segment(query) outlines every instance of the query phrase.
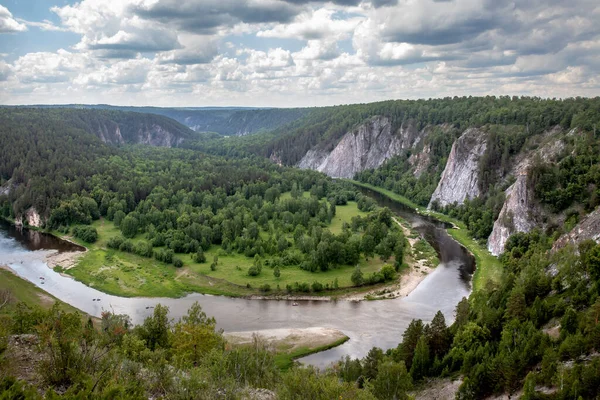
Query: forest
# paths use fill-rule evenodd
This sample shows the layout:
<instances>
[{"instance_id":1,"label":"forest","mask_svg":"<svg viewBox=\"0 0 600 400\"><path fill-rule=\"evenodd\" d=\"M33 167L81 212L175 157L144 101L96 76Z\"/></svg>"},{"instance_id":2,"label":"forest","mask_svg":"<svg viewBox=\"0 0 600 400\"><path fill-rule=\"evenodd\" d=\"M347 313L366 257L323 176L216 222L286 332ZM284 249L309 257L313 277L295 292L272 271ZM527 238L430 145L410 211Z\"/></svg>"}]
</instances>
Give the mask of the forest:
<instances>
[{"instance_id":1,"label":"forest","mask_svg":"<svg viewBox=\"0 0 600 400\"><path fill-rule=\"evenodd\" d=\"M156 260L152 275L159 274L165 263L175 267L192 266L197 274L218 277L236 275L233 284L264 292L322 292L350 286L372 285L392 280L403 265L405 241L402 231L393 223L389 210L375 210L374 201L360 194L350 185L336 182L318 173L278 166L258 156L227 159L190 150L136 146L116 148L108 146L90 134L73 127L63 130L69 121L45 121L44 114L57 115L59 110L34 111L28 125L21 124L19 130L6 123L6 134L2 136L7 151L0 168L10 190L0 203L1 215L11 220L32 207L43 217L45 229L72 236L88 246L101 241L82 261L82 267L68 272L85 282L94 278L103 289L122 295L181 295L183 291L209 285L192 282L171 291L146 292L141 288L114 292L115 280L124 277L96 275L97 263L116 257L126 262L139 261L123 253ZM329 228L339 206L355 210L334 233ZM241 288L223 289L232 295ZM298 274L294 268L310 273ZM26 112L19 109L18 118Z\"/></svg>"},{"instance_id":2,"label":"forest","mask_svg":"<svg viewBox=\"0 0 600 400\"><path fill-rule=\"evenodd\" d=\"M232 398L244 398L257 389L268 389L281 399L407 399L436 382L460 381L457 399L475 399L505 393L528 399L595 399L600 391L600 245L590 240L560 249L552 248L556 239L598 206L600 135L595 129L600 113L598 99L545 100L534 98L490 97L388 102L317 109L281 129L237 139L192 135L176 149L129 145L109 147L87 128L92 122L73 123L71 111L0 110L0 214L11 221L33 207L44 218L44 228L71 237L91 248L79 271L98 269L94 263L118 260L135 275L144 273L130 266L144 260L144 269L165 271L162 281L182 267L196 268L203 275L234 274L263 292L333 293L343 285L360 286L392 280L403 267L407 241L387 208L382 209L348 183L333 180L319 173L289 168L312 146L332 146L342 134L374 114L390 115L396 127L409 120L428 130L433 162L415 179L405 153L392 158L379 169L361 172L356 179L396 192L423 206L429 202L454 140L466 126L480 126L490 138L478 172L483 196L439 210L465 223L470 236L484 242L503 204L510 158L521 148L538 144L531 138L553 126L581 128L582 134L566 136L557 163L535 158L528 180L541 207L564 218L564 224L512 235L501 258L501 277L458 304L451 325L440 312L430 321L413 320L392 350L373 348L364 359L343 358L325 371L295 366L286 371L277 368L274 352L258 338L250 347L227 346L214 322L196 304L181 321L169 321L167 308L160 306L140 326L132 326L127 316L105 313L98 322L56 306L46 309L20 303L9 293L0 311L0 398ZM45 393L11 377L10 340L26 334L35 334L35 352ZM93 276L109 290L115 277ZM343 211L349 218L334 229L333 221ZM179 295L190 290L191 283L170 292ZM265 158L274 154L281 165ZM449 123L449 129L431 126ZM281 288L268 282L282 282Z\"/></svg>"},{"instance_id":3,"label":"forest","mask_svg":"<svg viewBox=\"0 0 600 400\"><path fill-rule=\"evenodd\" d=\"M590 241L580 244L577 254L571 247L550 254L552 239L540 232L513 235L501 260L505 269L501 284L472 294L468 301L465 297L456 307L454 323L449 326L439 311L430 323L414 319L402 336L397 347L386 351L374 347L364 359L343 358L325 372L299 366L283 371L276 367L274 351L258 337L250 346L228 347L215 326L215 320L206 316L198 304L191 307L187 315L177 321L170 321L167 307L157 306L141 325L133 326L127 316L105 312L97 322L66 311L57 305L47 310L12 301L0 310L0 385L4 398L42 398L36 389L11 377L10 353L7 349L9 335L36 334L29 337L42 379L38 385L46 388L46 399L115 398L137 398L160 397L171 399L243 399L258 388L271 390L280 399L405 399L437 380L462 379L456 399L474 399L500 393L517 394L524 399L595 399L600 390L600 359L596 356L600 343L600 245Z\"/></svg>"}]
</instances>

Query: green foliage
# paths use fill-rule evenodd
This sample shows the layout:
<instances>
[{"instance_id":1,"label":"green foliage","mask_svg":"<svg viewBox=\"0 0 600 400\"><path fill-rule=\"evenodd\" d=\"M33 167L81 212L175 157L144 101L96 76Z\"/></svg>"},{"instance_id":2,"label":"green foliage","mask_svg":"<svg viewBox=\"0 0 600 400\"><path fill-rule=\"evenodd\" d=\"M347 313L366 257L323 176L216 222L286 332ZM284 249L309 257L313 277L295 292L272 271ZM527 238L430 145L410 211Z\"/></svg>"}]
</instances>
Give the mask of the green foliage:
<instances>
[{"instance_id":1,"label":"green foliage","mask_svg":"<svg viewBox=\"0 0 600 400\"><path fill-rule=\"evenodd\" d=\"M141 326L138 327L138 334L141 339L145 341L147 347L151 350L155 350L158 348L166 349L170 347L170 337L169 332L170 322L168 316L168 307L159 304L154 308L153 315L146 318Z\"/></svg>"},{"instance_id":2,"label":"green foliage","mask_svg":"<svg viewBox=\"0 0 600 400\"><path fill-rule=\"evenodd\" d=\"M363 274L360 268L360 267L357 266L352 274L351 279L352 283L356 286L360 286L364 283L364 279Z\"/></svg>"},{"instance_id":3,"label":"green foliage","mask_svg":"<svg viewBox=\"0 0 600 400\"><path fill-rule=\"evenodd\" d=\"M428 372L430 365L430 353L426 338L422 336L417 343L415 348L410 370L410 374L414 380L421 380Z\"/></svg>"},{"instance_id":4,"label":"green foliage","mask_svg":"<svg viewBox=\"0 0 600 400\"><path fill-rule=\"evenodd\" d=\"M284 375L282 383L277 392L279 400L299 400L312 399L316 400L345 399L353 399L362 400L375 399L372 394L366 391L358 389L355 385L345 382L340 382L335 375L328 373L323 374L312 368L297 368Z\"/></svg>"},{"instance_id":5,"label":"green foliage","mask_svg":"<svg viewBox=\"0 0 600 400\"><path fill-rule=\"evenodd\" d=\"M96 229L90 226L76 226L73 231L73 235L77 238L82 240L88 243L95 243L98 237L98 233Z\"/></svg>"},{"instance_id":6,"label":"green foliage","mask_svg":"<svg viewBox=\"0 0 600 400\"><path fill-rule=\"evenodd\" d=\"M407 371L403 362L398 363L391 361L386 361L379 365L377 377L372 382L372 390L374 395L379 399L392 400L409 399L408 392L412 387L411 375Z\"/></svg>"},{"instance_id":7,"label":"green foliage","mask_svg":"<svg viewBox=\"0 0 600 400\"><path fill-rule=\"evenodd\" d=\"M557 163L544 162L540 159L535 159L528 177L528 185L534 188L535 197L555 212L566 210L575 203L581 204L586 210L590 211L600 204L600 198L597 188L600 182L600 139L592 125L592 129L579 127L588 130L562 139L565 145L560 154Z\"/></svg>"}]
</instances>

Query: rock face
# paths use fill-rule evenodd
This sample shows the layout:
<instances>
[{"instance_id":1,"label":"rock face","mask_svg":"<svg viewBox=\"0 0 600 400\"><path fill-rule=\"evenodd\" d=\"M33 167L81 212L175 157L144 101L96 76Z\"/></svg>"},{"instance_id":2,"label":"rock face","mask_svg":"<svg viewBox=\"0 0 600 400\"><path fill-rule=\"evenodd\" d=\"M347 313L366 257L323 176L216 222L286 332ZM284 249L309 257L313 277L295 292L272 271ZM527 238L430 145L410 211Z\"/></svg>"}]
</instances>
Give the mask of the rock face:
<instances>
[{"instance_id":1,"label":"rock face","mask_svg":"<svg viewBox=\"0 0 600 400\"><path fill-rule=\"evenodd\" d=\"M412 125L402 126L397 133L393 133L391 121L386 117L378 116L361 125L353 131L345 134L334 149L330 152L326 150L315 148L308 151L298 164L298 168L318 170L332 177L343 178L352 178L357 173L366 169L377 168L386 160L398 154L401 150L413 147L422 139L418 131Z\"/></svg>"},{"instance_id":2,"label":"rock face","mask_svg":"<svg viewBox=\"0 0 600 400\"><path fill-rule=\"evenodd\" d=\"M180 144L184 139L170 131L157 124L153 124L137 130L137 143L162 147L174 147Z\"/></svg>"},{"instance_id":3,"label":"rock face","mask_svg":"<svg viewBox=\"0 0 600 400\"><path fill-rule=\"evenodd\" d=\"M127 143L142 144L160 147L174 147L182 142L184 138L156 123L146 123L138 126L134 133L126 139L124 138L119 124L111 121L99 125L96 134L104 143L118 145Z\"/></svg>"},{"instance_id":4,"label":"rock face","mask_svg":"<svg viewBox=\"0 0 600 400\"><path fill-rule=\"evenodd\" d=\"M430 145L426 145L421 152L414 153L410 156L408 160L413 168L413 175L418 179L424 171L426 171L430 163L430 159L431 147Z\"/></svg>"},{"instance_id":5,"label":"rock face","mask_svg":"<svg viewBox=\"0 0 600 400\"><path fill-rule=\"evenodd\" d=\"M24 214L20 217L15 218L15 226L23 226L24 222L29 226L34 227L42 227L42 218L34 207L30 207L30 208L26 210Z\"/></svg>"},{"instance_id":6,"label":"rock face","mask_svg":"<svg viewBox=\"0 0 600 400\"><path fill-rule=\"evenodd\" d=\"M576 246L580 243L586 240L593 240L597 243L600 243L600 208L596 208L593 212L589 214L568 233L564 234L556 240L553 246L553 250L557 250L570 244Z\"/></svg>"},{"instance_id":7,"label":"rock face","mask_svg":"<svg viewBox=\"0 0 600 400\"><path fill-rule=\"evenodd\" d=\"M466 199L471 199L480 195L478 173L478 164L479 158L485 153L487 135L483 132L475 128L469 128L453 144L447 163L437 187L433 194L429 204L430 209L435 201L441 206L445 206L455 203L461 204Z\"/></svg>"},{"instance_id":8,"label":"rock face","mask_svg":"<svg viewBox=\"0 0 600 400\"><path fill-rule=\"evenodd\" d=\"M527 185L529 168L534 158L538 157L547 162L552 162L564 148L564 143L559 137L562 133L562 129L558 126L542 134L541 139L546 142L536 150L527 154L522 154L516 166L511 173L518 178L506 191L506 199L498 218L494 223L493 230L488 240L488 249L490 253L497 256L502 253L509 236L517 232L528 232L540 224L539 218L534 218L543 211L536 208L532 191Z\"/></svg>"},{"instance_id":9,"label":"rock face","mask_svg":"<svg viewBox=\"0 0 600 400\"><path fill-rule=\"evenodd\" d=\"M12 187L12 184L10 179L8 182L7 182L2 186L0 186L0 196L7 195L9 195L11 191Z\"/></svg>"},{"instance_id":10,"label":"rock face","mask_svg":"<svg viewBox=\"0 0 600 400\"><path fill-rule=\"evenodd\" d=\"M534 228L535 224L531 215L533 195L527 186L527 175L524 173L517 176L517 180L506 190L506 199L497 220L495 221L492 233L488 240L488 249L490 253L496 256L500 254L504 251L504 247L510 235L516 232L528 232Z\"/></svg>"}]
</instances>

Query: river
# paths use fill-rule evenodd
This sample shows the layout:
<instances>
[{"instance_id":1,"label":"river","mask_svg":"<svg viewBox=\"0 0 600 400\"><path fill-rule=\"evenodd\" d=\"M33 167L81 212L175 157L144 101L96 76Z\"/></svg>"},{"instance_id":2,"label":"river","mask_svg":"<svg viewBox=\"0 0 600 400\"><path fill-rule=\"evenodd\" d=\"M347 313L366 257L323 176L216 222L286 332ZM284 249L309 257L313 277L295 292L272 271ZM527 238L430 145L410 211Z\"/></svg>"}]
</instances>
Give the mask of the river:
<instances>
[{"instance_id":1,"label":"river","mask_svg":"<svg viewBox=\"0 0 600 400\"><path fill-rule=\"evenodd\" d=\"M60 274L47 267L45 259L49 252L77 250L74 245L49 235L0 223L0 265L8 265L15 273L61 300L91 315L99 316L103 310L129 315L134 323L139 323L152 312L152 307L159 303L169 307L172 318L183 316L193 302L198 301L207 314L216 318L218 327L226 331L246 331L281 328L327 327L341 330L351 339L338 347L302 358L302 362L322 367L347 355L363 358L374 345L384 349L395 347L400 341L403 332L412 319L421 319L425 322L430 321L438 310L442 311L448 323L453 321L455 305L471 291L471 276L474 266L473 257L447 234L442 223L413 213L400 204L365 188L365 192L406 220L427 240L434 246L440 257L441 264L429 275L407 297L389 300L355 302L351 301L299 301L299 306L293 307L291 301L281 300L253 300L196 294L177 299L165 298L125 298L106 294Z\"/></svg>"}]
</instances>

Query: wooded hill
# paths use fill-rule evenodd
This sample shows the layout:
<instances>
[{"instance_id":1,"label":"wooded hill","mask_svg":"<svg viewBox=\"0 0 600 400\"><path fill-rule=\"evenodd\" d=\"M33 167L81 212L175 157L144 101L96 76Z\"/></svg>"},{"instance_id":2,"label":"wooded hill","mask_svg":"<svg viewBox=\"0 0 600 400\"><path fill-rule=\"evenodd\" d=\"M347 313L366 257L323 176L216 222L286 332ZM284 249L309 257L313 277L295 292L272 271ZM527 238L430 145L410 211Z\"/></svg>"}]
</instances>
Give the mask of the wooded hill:
<instances>
[{"instance_id":1,"label":"wooded hill","mask_svg":"<svg viewBox=\"0 0 600 400\"><path fill-rule=\"evenodd\" d=\"M285 125L294 121L311 112L310 108L266 108L222 107L179 108L157 107L135 107L102 105L87 105L72 104L59 106L51 105L36 105L31 108L65 108L132 112L164 116L172 119L198 132L213 132L226 136L240 136L269 131Z\"/></svg>"}]
</instances>

